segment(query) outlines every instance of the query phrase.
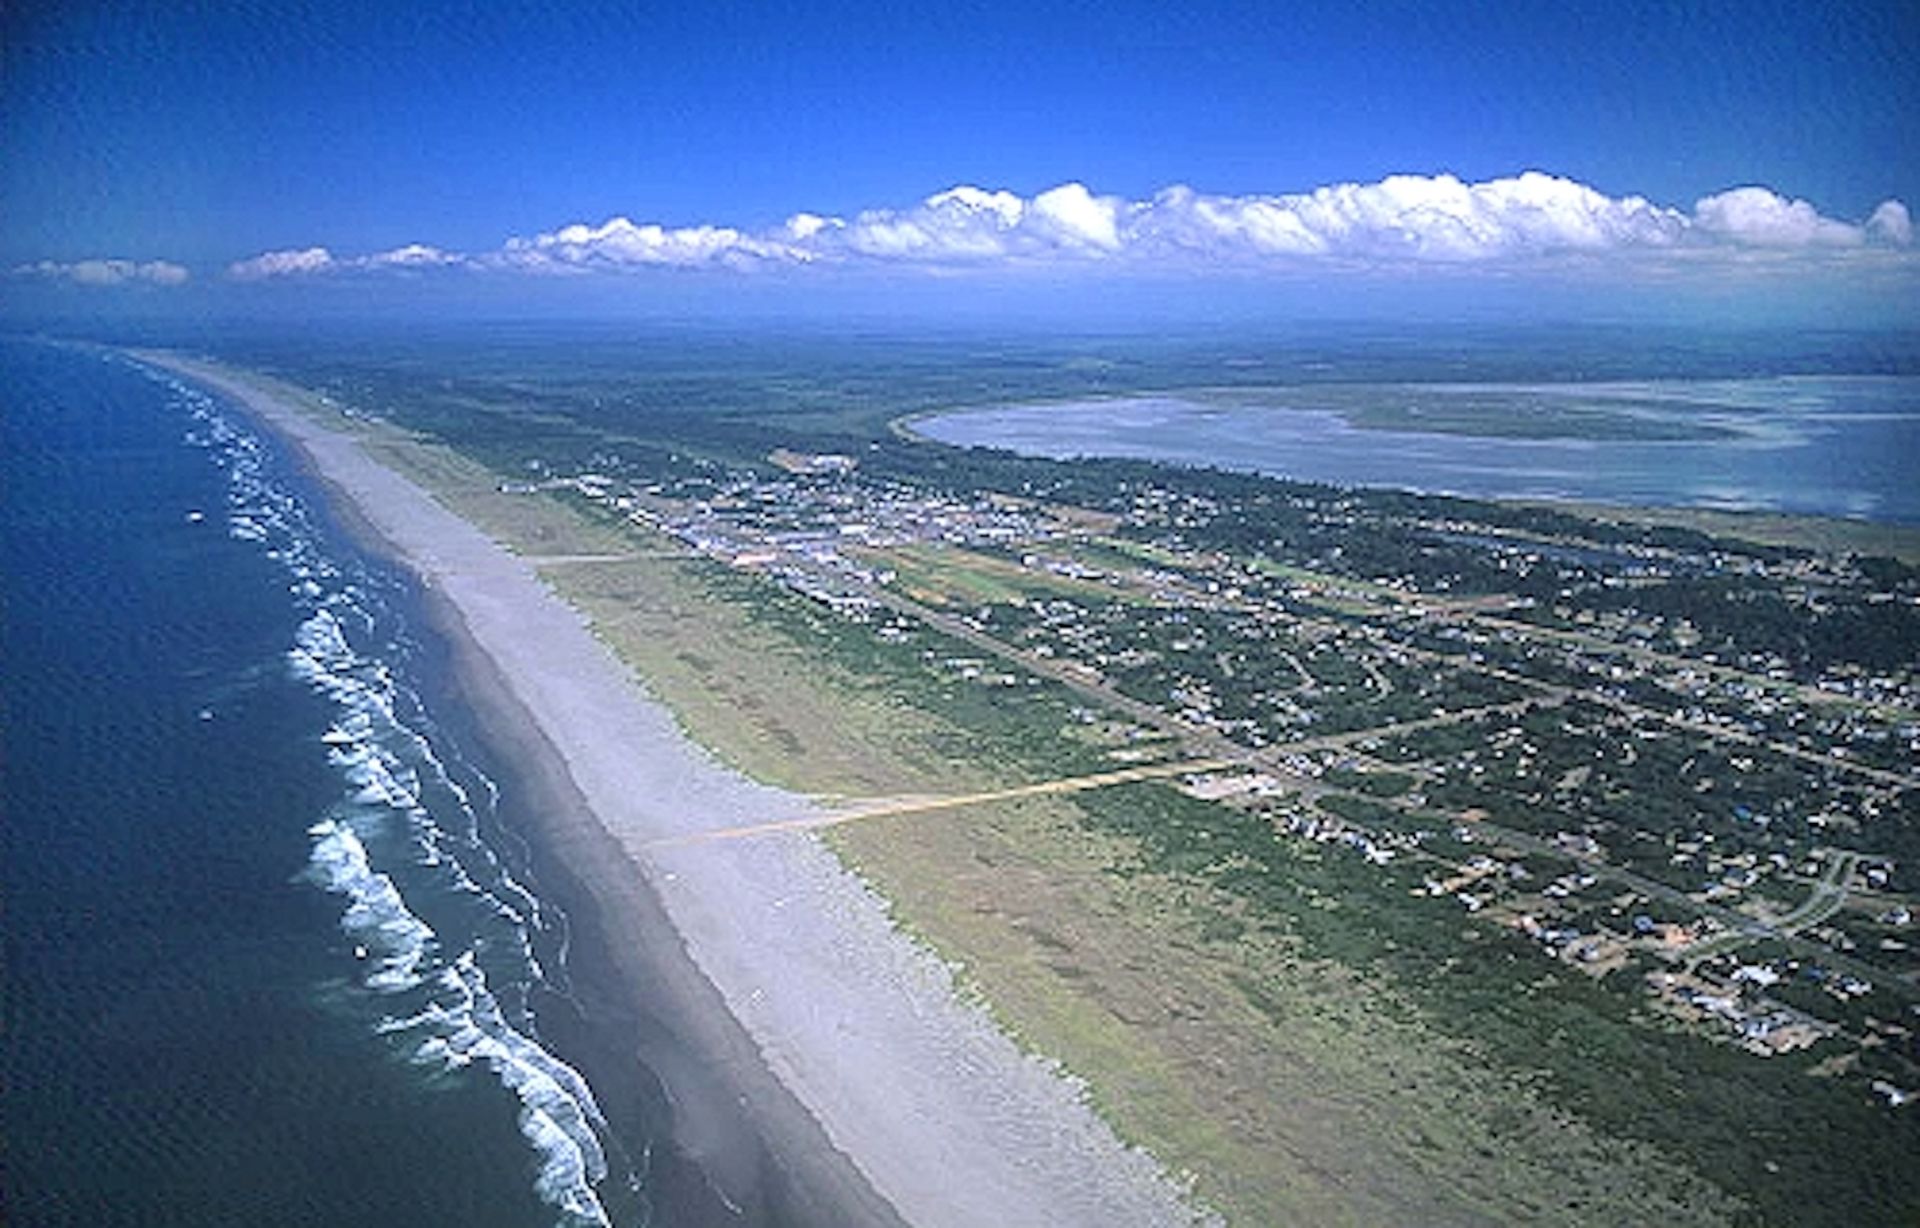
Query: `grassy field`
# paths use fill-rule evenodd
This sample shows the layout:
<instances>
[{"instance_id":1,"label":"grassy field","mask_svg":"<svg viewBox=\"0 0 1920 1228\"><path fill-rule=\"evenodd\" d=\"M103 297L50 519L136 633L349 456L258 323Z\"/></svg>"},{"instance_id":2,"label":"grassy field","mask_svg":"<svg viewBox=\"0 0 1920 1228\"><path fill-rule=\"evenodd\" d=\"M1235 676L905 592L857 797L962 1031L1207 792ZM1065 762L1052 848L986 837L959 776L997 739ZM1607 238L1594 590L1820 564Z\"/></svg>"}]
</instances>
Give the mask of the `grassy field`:
<instances>
[{"instance_id":1,"label":"grassy field","mask_svg":"<svg viewBox=\"0 0 1920 1228\"><path fill-rule=\"evenodd\" d=\"M937 606L1015 602L1059 596L1087 600L1136 602L1144 599L1139 592L1082 579L1023 567L1014 561L952 546L925 543L859 552L872 565L893 569L904 592L915 599Z\"/></svg>"},{"instance_id":2,"label":"grassy field","mask_svg":"<svg viewBox=\"0 0 1920 1228\"><path fill-rule=\"evenodd\" d=\"M1724 1222L1731 1212L1725 1198L1646 1149L1601 1138L1431 1025L1393 982L1303 954L1286 928L1253 925L1242 903L1183 875L1121 871L1137 859L1132 842L1091 828L1071 805L1049 802L967 810L932 821L847 825L832 832L835 849L888 893L905 923L954 961L1019 1039L1087 1079L1094 1104L1125 1138L1147 1147L1176 1171L1192 1173L1202 1197L1240 1224L1579 1223Z\"/></svg>"},{"instance_id":3,"label":"grassy field","mask_svg":"<svg viewBox=\"0 0 1920 1228\"><path fill-rule=\"evenodd\" d=\"M1869 557L1882 556L1920 565L1920 528L1835 518L1680 508L1652 508L1548 502L1542 506L1624 524L1672 526L1750 542L1830 553L1851 553Z\"/></svg>"}]
</instances>

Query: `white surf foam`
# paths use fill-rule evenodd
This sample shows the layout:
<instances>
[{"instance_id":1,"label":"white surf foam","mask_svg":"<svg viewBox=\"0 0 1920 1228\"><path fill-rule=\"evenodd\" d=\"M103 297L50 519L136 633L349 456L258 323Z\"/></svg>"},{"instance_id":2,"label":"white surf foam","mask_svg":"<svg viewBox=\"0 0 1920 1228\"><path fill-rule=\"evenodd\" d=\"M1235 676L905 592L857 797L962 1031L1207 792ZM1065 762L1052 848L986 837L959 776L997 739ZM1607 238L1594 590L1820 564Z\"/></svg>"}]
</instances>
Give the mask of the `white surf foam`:
<instances>
[{"instance_id":1,"label":"white surf foam","mask_svg":"<svg viewBox=\"0 0 1920 1228\"><path fill-rule=\"evenodd\" d=\"M319 747L343 780L341 797L314 826L305 878L344 901L340 925L353 948L354 982L373 1000L393 1004L373 1027L406 1047L408 1060L442 1075L483 1068L519 1100L518 1128L538 1160L534 1188L567 1228L609 1223L594 1187L609 1174L601 1134L607 1126L583 1077L532 1038L530 1017L510 1018L480 961L511 975L517 1001L545 977L533 942L541 908L487 844L471 790L449 769L436 745L402 713L424 716L424 706L383 657L394 643L380 621L370 579L330 557L298 496L270 473L266 447L205 395L169 377L155 376L183 402L194 420L187 441L210 452L228 475L226 526L230 537L257 545L288 572L288 591L304 616L285 655L290 671L338 708ZM468 903L450 914L471 920L436 932L406 897L409 891ZM481 777L486 806L493 802L493 784Z\"/></svg>"}]
</instances>

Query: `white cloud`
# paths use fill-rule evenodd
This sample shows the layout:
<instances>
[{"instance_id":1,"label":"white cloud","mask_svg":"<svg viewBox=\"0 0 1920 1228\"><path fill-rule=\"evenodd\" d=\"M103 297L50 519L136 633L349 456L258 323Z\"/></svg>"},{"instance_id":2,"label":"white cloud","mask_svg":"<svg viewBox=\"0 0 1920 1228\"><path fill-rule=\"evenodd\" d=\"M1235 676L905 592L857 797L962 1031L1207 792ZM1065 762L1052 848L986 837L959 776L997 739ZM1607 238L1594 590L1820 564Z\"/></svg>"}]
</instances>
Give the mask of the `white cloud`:
<instances>
[{"instance_id":1,"label":"white cloud","mask_svg":"<svg viewBox=\"0 0 1920 1228\"><path fill-rule=\"evenodd\" d=\"M433 246L413 243L358 259L349 263L354 267L366 268L415 269L443 267L467 263L464 257Z\"/></svg>"},{"instance_id":2,"label":"white cloud","mask_svg":"<svg viewBox=\"0 0 1920 1228\"><path fill-rule=\"evenodd\" d=\"M1393 176L1375 183L1332 185L1301 194L1210 195L1175 185L1142 202L1097 194L1074 181L1027 198L962 184L905 209L869 209L846 219L798 213L777 230L758 237L725 227L664 230L617 218L597 228L580 225L508 245L511 251L538 250L577 266L694 265L736 263L743 254L758 261L933 265L1105 261L1152 267L1234 264L1259 266L1327 258L1377 264L1485 262L1569 253L1632 253L1676 250L1824 249L1911 243L1911 226L1903 206L1889 201L1863 226L1821 216L1811 205L1759 188L1742 188L1703 199L1689 212L1631 196L1611 197L1574 180L1531 172L1515 177L1468 184L1452 176Z\"/></svg>"},{"instance_id":3,"label":"white cloud","mask_svg":"<svg viewBox=\"0 0 1920 1228\"><path fill-rule=\"evenodd\" d=\"M1451 176L1396 176L1371 184L1341 184L1293 195L1210 196L1182 187L1167 189L1137 211L1129 238L1158 248L1190 252L1213 259L1267 260L1318 256L1381 262L1454 262L1631 247L1661 248L1681 241L1689 223L1676 211L1653 206L1640 197L1610 198L1578 182L1531 172L1518 177L1469 185Z\"/></svg>"},{"instance_id":4,"label":"white cloud","mask_svg":"<svg viewBox=\"0 0 1920 1228\"><path fill-rule=\"evenodd\" d=\"M755 239L734 228L708 225L670 229L657 224L637 224L625 217L615 217L596 227L578 223L530 239L512 238L495 258L496 263L537 271L574 271L719 265L741 267L772 261L808 260L810 256L799 246L828 223L824 219L803 215L790 220L785 233Z\"/></svg>"},{"instance_id":5,"label":"white cloud","mask_svg":"<svg viewBox=\"0 0 1920 1228\"><path fill-rule=\"evenodd\" d=\"M1741 187L1697 201L1694 212L1696 224L1705 233L1739 246L1766 248L1852 247L1864 242L1864 228L1823 217L1808 201L1785 198L1763 187Z\"/></svg>"},{"instance_id":6,"label":"white cloud","mask_svg":"<svg viewBox=\"0 0 1920 1228\"><path fill-rule=\"evenodd\" d=\"M789 242L800 243L812 239L829 226L839 226L844 225L837 219L828 219L815 214L803 212L789 217L785 225L785 237Z\"/></svg>"},{"instance_id":7,"label":"white cloud","mask_svg":"<svg viewBox=\"0 0 1920 1228\"><path fill-rule=\"evenodd\" d=\"M1906 205L1899 201L1890 199L1881 203L1868 218L1864 228L1869 240L1891 246L1906 246L1911 244L1913 239L1913 228L1910 214Z\"/></svg>"},{"instance_id":8,"label":"white cloud","mask_svg":"<svg viewBox=\"0 0 1920 1228\"><path fill-rule=\"evenodd\" d=\"M471 264L470 257L426 244L413 243L367 255L347 258L337 257L325 246L272 251L228 265L228 277L243 281L256 281L358 271L400 271L440 269Z\"/></svg>"},{"instance_id":9,"label":"white cloud","mask_svg":"<svg viewBox=\"0 0 1920 1228\"><path fill-rule=\"evenodd\" d=\"M1072 182L1039 194L1033 200L1024 218L1034 230L1065 248L1079 248L1097 251L1116 251L1122 244L1118 223L1126 203L1116 198L1094 196L1083 184Z\"/></svg>"},{"instance_id":10,"label":"white cloud","mask_svg":"<svg viewBox=\"0 0 1920 1228\"><path fill-rule=\"evenodd\" d=\"M231 264L228 269L228 276L238 280L259 280L324 272L334 267L336 262L327 248L318 246L302 249L287 249L268 252Z\"/></svg>"},{"instance_id":11,"label":"white cloud","mask_svg":"<svg viewBox=\"0 0 1920 1228\"><path fill-rule=\"evenodd\" d=\"M268 253L231 266L233 277L256 278L351 269L427 268L460 265L549 273L710 268L744 270L809 264L933 269L1048 264L1171 270L1485 265L1566 257L1627 262L1684 255L1691 267L1748 253L1829 258L1911 247L1912 221L1904 204L1888 200L1859 225L1822 215L1812 204L1760 187L1740 187L1698 200L1691 210L1656 204L1638 196L1613 197L1569 178L1529 172L1473 184L1449 175L1397 175L1371 183L1337 183L1302 193L1214 195L1176 184L1142 201L1100 194L1075 181L1026 197L1007 191L960 185L903 208L872 208L844 218L801 212L762 232L709 223L675 227L617 217L512 239L493 252L465 256L417 244L376 255L339 260L322 248Z\"/></svg>"},{"instance_id":12,"label":"white cloud","mask_svg":"<svg viewBox=\"0 0 1920 1228\"><path fill-rule=\"evenodd\" d=\"M115 258L101 258L67 262L41 261L15 267L14 274L54 280L64 280L87 286L116 286L130 284L177 286L190 280L190 271L178 264L159 260L142 262Z\"/></svg>"},{"instance_id":13,"label":"white cloud","mask_svg":"<svg viewBox=\"0 0 1920 1228\"><path fill-rule=\"evenodd\" d=\"M1009 238L1017 232L1027 212L1027 203L1010 192L990 192L964 185L928 197L917 207L902 211L879 209L864 211L845 224L822 232L814 242L828 258L865 258L889 262L967 263L999 260L1009 254Z\"/></svg>"}]
</instances>

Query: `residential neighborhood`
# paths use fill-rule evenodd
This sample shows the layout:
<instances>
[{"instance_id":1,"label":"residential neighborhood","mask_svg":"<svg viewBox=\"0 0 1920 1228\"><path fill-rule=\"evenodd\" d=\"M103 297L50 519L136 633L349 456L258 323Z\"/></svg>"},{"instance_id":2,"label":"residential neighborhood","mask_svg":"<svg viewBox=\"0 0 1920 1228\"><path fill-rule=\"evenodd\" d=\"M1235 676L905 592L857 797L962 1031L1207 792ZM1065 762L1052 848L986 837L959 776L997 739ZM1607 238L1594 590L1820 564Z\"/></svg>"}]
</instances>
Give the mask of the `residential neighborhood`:
<instances>
[{"instance_id":1,"label":"residential neighborhood","mask_svg":"<svg viewBox=\"0 0 1920 1228\"><path fill-rule=\"evenodd\" d=\"M1540 959L1639 998L1651 1023L1708 1033L1760 1060L1823 1045L1825 1074L1850 1077L1892 1111L1920 1090L1920 966L1911 929L1920 871L1920 680L1914 660L1858 660L1772 623L1718 625L1727 605L1832 620L1920 603L1912 575L1889 578L1868 561L1544 517L1545 532L1465 515L1370 505L1366 493L1308 492L1284 509L1293 539L1241 530L1274 512L1266 492L1249 501L1177 480L1117 482L1103 492L971 488L867 471L856 456L778 451L757 467L693 460L674 476L623 475L618 457L583 473L539 472L519 490L559 490L693 555L776 585L893 645L921 645L925 669L979 688L1064 687L1080 700L1072 736L1120 765L1207 757L1230 765L1179 779L1187 797L1261 816L1278 832L1406 881L1408 895L1449 900L1466 920L1521 935Z\"/></svg>"}]
</instances>

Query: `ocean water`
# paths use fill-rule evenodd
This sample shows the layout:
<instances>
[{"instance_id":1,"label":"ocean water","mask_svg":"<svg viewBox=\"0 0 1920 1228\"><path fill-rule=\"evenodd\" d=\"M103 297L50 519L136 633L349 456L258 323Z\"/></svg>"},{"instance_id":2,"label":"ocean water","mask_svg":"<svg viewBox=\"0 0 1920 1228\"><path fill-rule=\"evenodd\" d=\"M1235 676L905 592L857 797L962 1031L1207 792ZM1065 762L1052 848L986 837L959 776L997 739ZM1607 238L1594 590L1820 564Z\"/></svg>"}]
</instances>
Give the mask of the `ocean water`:
<instances>
[{"instance_id":1,"label":"ocean water","mask_svg":"<svg viewBox=\"0 0 1920 1228\"><path fill-rule=\"evenodd\" d=\"M1158 394L965 410L917 420L914 429L933 439L961 446L987 446L1047 457L1122 457L1253 471L1301 481L1495 498L1548 498L1639 505L1778 511L1920 525L1920 376L1806 376L1732 380L1666 380L1585 384L1456 386L1380 385L1370 390L1401 425L1436 407L1453 414L1482 402L1490 426L1504 416L1529 413L1565 423L1596 419L1647 428L1709 428L1719 438L1554 438L1362 427L1349 422L1355 391L1341 386L1235 391L1233 404L1203 395Z\"/></svg>"},{"instance_id":2,"label":"ocean water","mask_svg":"<svg viewBox=\"0 0 1920 1228\"><path fill-rule=\"evenodd\" d=\"M350 546L307 483L272 444L216 399L112 356L23 342L0 342L0 774L5 1026L0 1038L7 1222L14 1224L516 1225L642 1223L651 1218L635 1165L614 1142L586 1081L542 1042L535 1004L564 999L565 918L530 891L483 752L436 696L437 649L404 578Z\"/></svg>"}]
</instances>

